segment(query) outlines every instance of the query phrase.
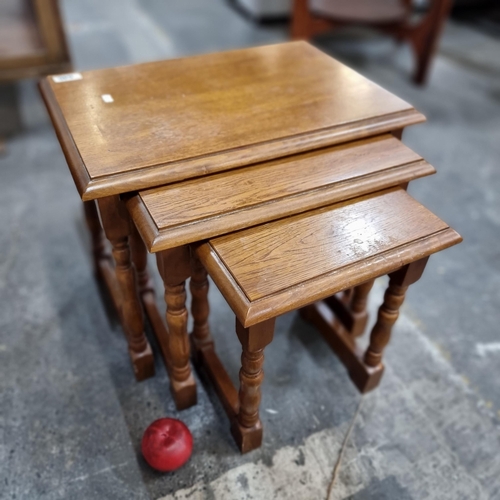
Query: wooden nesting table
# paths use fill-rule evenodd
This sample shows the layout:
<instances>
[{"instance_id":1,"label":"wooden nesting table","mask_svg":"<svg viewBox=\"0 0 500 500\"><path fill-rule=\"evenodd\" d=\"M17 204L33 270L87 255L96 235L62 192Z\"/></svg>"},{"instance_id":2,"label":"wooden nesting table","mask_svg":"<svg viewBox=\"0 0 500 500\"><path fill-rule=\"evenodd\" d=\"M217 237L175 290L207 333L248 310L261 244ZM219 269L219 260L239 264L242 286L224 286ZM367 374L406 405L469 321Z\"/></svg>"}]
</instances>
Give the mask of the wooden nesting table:
<instances>
[{"instance_id":1,"label":"wooden nesting table","mask_svg":"<svg viewBox=\"0 0 500 500\"><path fill-rule=\"evenodd\" d=\"M194 319L193 342L209 338L206 264L206 245L217 245L218 239L203 243L207 239L309 211L399 186L404 189L410 180L434 173L434 168L400 142L402 128L425 120L413 107L303 41L68 75L64 78L47 77L39 86L82 201L93 242L96 269L103 278L119 312L137 379L141 380L154 373L152 352L144 333L143 305L162 350L171 381L172 393L179 409L196 403L196 387L189 363L185 282L191 276L192 312ZM366 319L365 302L370 287L357 279L345 288L356 287L350 295L328 297L328 302L353 335L362 332ZM165 284L166 326L158 311L146 264L147 250L157 253L158 268ZM227 374L204 363L219 388L228 382ZM201 358L199 344L195 351Z\"/></svg>"},{"instance_id":2,"label":"wooden nesting table","mask_svg":"<svg viewBox=\"0 0 500 500\"><path fill-rule=\"evenodd\" d=\"M345 365L353 381L362 393L377 387L383 373L382 351L388 342L408 285L420 279L429 255L461 242L460 236L437 217L410 197L403 188L411 179L432 173L433 168L392 136L386 135L244 168L233 171L140 192L126 201L133 219L150 250L156 251L160 269L165 282L167 304L177 299L176 307L186 299L167 286L167 274L161 270L162 264L175 257L180 281L191 273L192 308L194 323L191 341L195 362L208 374L231 421L231 429L241 452L247 452L261 445L262 427L258 415L264 347L272 341L275 317L299 308L304 318L315 324ZM243 348L239 393L234 387L215 351L208 324L208 291L207 270L236 315L236 332ZM367 318L366 299L375 278L385 274L390 275L390 283L366 354L360 351L354 339L364 332ZM171 351L179 354L167 356L178 371L170 369L174 397L179 400L185 396L175 388L189 372L189 346L185 334L183 353L177 351L176 340L170 335ZM194 241L195 233L205 238L224 233L228 233L191 246L191 256L184 244ZM353 289L349 302L334 294ZM199 205L205 194L213 202Z\"/></svg>"},{"instance_id":3,"label":"wooden nesting table","mask_svg":"<svg viewBox=\"0 0 500 500\"><path fill-rule=\"evenodd\" d=\"M195 247L196 254L236 314L236 331L243 349L239 393L233 388L216 358L210 335L199 336L194 332L194 349L217 386L219 396L231 420L231 431L241 451L246 452L260 446L262 439L262 426L259 418L260 388L263 378L263 350L272 341L275 318L279 315L306 306L302 314L316 325L347 368L352 379L363 393L377 386L383 373L382 353L390 338L392 327L396 320L408 286L420 278L430 255L460 242L462 238L445 223L409 196L404 189L397 187L339 203L216 238ZM390 281L366 350L362 353L356 346L352 333L344 334L333 327L331 309L324 302L312 303L352 287L361 288L383 274L390 275Z\"/></svg>"}]
</instances>

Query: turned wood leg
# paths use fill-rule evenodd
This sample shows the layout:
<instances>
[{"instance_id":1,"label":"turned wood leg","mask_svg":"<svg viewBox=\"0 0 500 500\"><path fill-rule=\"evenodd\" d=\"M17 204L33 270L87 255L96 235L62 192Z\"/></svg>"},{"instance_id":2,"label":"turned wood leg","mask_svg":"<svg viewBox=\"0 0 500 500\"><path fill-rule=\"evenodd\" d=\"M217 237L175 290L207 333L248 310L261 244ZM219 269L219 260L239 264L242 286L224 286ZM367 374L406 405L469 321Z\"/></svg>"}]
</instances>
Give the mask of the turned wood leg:
<instances>
[{"instance_id":1,"label":"turned wood leg","mask_svg":"<svg viewBox=\"0 0 500 500\"><path fill-rule=\"evenodd\" d=\"M112 248L112 254L116 265L115 270L120 292L120 315L128 342L129 352L133 364L136 380L143 380L154 375L154 361L152 351L144 333L144 321L142 308L137 291L136 274L134 264L132 263L129 245L130 223L128 213L123 203L117 195L98 200L104 230Z\"/></svg>"},{"instance_id":2,"label":"turned wood leg","mask_svg":"<svg viewBox=\"0 0 500 500\"><path fill-rule=\"evenodd\" d=\"M106 252L106 245L105 236L99 218L97 207L94 200L84 202L84 212L87 226L89 230L91 237L92 250L94 266L94 269L97 274L99 273L99 261L110 257Z\"/></svg>"},{"instance_id":3,"label":"turned wood leg","mask_svg":"<svg viewBox=\"0 0 500 500\"><path fill-rule=\"evenodd\" d=\"M340 295L340 301L344 304L348 304L350 303L353 292L353 289L351 288L343 291Z\"/></svg>"},{"instance_id":4,"label":"turned wood leg","mask_svg":"<svg viewBox=\"0 0 500 500\"><path fill-rule=\"evenodd\" d=\"M366 309L368 296L374 284L374 280L371 280L354 288L350 306L353 321L350 333L353 336L358 336L362 335L365 329L368 318L368 313Z\"/></svg>"},{"instance_id":5,"label":"turned wood leg","mask_svg":"<svg viewBox=\"0 0 500 500\"><path fill-rule=\"evenodd\" d=\"M165 282L165 300L167 308L166 313L166 319L169 331L169 342L170 364L173 381L181 383L188 379L191 373L189 362L189 356L190 352L188 340L187 327L188 314L185 305L186 300L185 283L183 282L177 285L170 285Z\"/></svg>"},{"instance_id":6,"label":"turned wood leg","mask_svg":"<svg viewBox=\"0 0 500 500\"><path fill-rule=\"evenodd\" d=\"M138 289L147 318L148 318L154 334L159 345L166 368L169 369L168 342L168 335L164 320L157 306L156 296L153 279L151 277L148 270L148 257L147 249L136 227L132 223L131 228L131 236L130 243L132 254L132 259L136 268L138 279Z\"/></svg>"},{"instance_id":7,"label":"turned wood leg","mask_svg":"<svg viewBox=\"0 0 500 500\"><path fill-rule=\"evenodd\" d=\"M137 280L139 292L140 294L147 293L154 293L154 287L153 282L149 274L147 266L147 258L148 254L147 249L135 225L132 222L130 230L130 244L132 257L137 273Z\"/></svg>"},{"instance_id":8,"label":"turned wood leg","mask_svg":"<svg viewBox=\"0 0 500 500\"><path fill-rule=\"evenodd\" d=\"M364 358L364 363L370 367L382 367L382 357L383 351L390 339L392 328L399 315L399 310L404 300L406 291L409 285L415 282L421 277L428 259L429 258L425 258L408 265L395 272L390 274L390 278L389 285L385 293L383 304L379 308L377 321L372 330L370 337L370 343Z\"/></svg>"},{"instance_id":9,"label":"turned wood leg","mask_svg":"<svg viewBox=\"0 0 500 500\"><path fill-rule=\"evenodd\" d=\"M192 297L191 311L193 318L193 329L191 337L196 357L201 350L208 348L213 349L213 340L210 334L208 319L209 315L209 310L208 293L209 285L207 273L197 256L193 252L192 259L192 273L190 283L190 289Z\"/></svg>"},{"instance_id":10,"label":"turned wood leg","mask_svg":"<svg viewBox=\"0 0 500 500\"><path fill-rule=\"evenodd\" d=\"M264 377L262 368L264 360L264 349L272 340L274 332L275 318L245 329L237 319L236 322L236 331L242 346L241 368L239 376L240 386L238 397L239 401L239 411L231 426L232 433L242 453L248 452L261 446L262 440L262 426L259 416L259 409L261 397L260 387Z\"/></svg>"},{"instance_id":11,"label":"turned wood leg","mask_svg":"<svg viewBox=\"0 0 500 500\"><path fill-rule=\"evenodd\" d=\"M185 409L197 403L196 385L189 362L190 354L190 348L187 330L188 313L186 307L186 299L185 282L190 274L190 259L188 247L180 247L172 250L168 250L157 253L158 267L165 286L166 320L168 329L167 338L167 351L171 390L178 410Z\"/></svg>"},{"instance_id":12,"label":"turned wood leg","mask_svg":"<svg viewBox=\"0 0 500 500\"><path fill-rule=\"evenodd\" d=\"M370 344L366 352L364 361L368 366L375 367L381 364L382 354L383 350L389 342L392 328L399 315L399 309L404 300L406 291L408 287L396 284L395 280L391 277L389 284L384 296L384 301L381 307L379 308L377 321L372 330L370 338Z\"/></svg>"}]
</instances>

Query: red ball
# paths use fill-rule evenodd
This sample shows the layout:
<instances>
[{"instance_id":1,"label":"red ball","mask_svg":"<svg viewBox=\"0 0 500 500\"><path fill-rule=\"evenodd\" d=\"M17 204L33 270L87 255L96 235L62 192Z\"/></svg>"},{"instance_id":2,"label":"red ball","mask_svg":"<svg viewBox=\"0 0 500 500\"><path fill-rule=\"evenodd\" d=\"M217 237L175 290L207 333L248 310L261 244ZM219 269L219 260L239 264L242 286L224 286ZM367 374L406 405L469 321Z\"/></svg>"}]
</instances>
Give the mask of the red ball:
<instances>
[{"instance_id":1,"label":"red ball","mask_svg":"<svg viewBox=\"0 0 500 500\"><path fill-rule=\"evenodd\" d=\"M155 421L146 429L143 436L141 446L142 454L150 466L159 471L164 472L174 471L179 468L187 462L191 455L193 446L193 437L187 426L179 420L170 418L163 418Z\"/></svg>"}]
</instances>

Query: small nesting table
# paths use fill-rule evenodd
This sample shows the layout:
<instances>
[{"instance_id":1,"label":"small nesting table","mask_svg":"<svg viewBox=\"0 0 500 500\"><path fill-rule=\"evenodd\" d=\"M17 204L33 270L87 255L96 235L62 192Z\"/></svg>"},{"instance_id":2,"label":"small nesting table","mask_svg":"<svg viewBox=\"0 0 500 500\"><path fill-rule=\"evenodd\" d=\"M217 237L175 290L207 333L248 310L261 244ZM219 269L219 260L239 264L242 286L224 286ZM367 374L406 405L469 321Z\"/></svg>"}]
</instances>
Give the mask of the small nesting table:
<instances>
[{"instance_id":1,"label":"small nesting table","mask_svg":"<svg viewBox=\"0 0 500 500\"><path fill-rule=\"evenodd\" d=\"M383 373L382 352L387 344L408 286L420 279L429 255L461 242L461 237L445 223L413 199L400 186L374 192L329 205L326 198L334 200L360 183L359 190L367 189L356 175L356 169L353 164L347 179L337 183L333 172L321 207L279 219L292 211L285 196L272 201L276 220L191 245L191 257L187 250L180 255L176 242L188 240L192 225L200 224L199 233L209 235L227 220L227 228L232 223L233 213L217 212L216 204L200 209L192 198L194 180L140 193L127 202L133 218L150 249L162 249L157 254L159 265L175 257L179 269L184 268L182 279L191 272L194 325L191 340L195 362L207 372L232 423L231 429L240 450L245 453L261 445L262 429L258 414L264 348L273 339L274 321L278 315L300 308L304 317L315 324L346 367L353 381L362 393L377 387ZM207 270L236 315L236 332L243 348L239 393L235 388L215 352L208 325ZM354 340L364 329L366 314L361 315L363 326L352 328L360 317L350 312L341 301L332 301L338 291L353 289L352 306L355 312L365 312L366 297L375 278L386 274L391 278L366 353L361 353ZM238 186L248 193L247 180L270 181L266 174L253 176L255 168L264 168L264 164L205 178L206 189L218 200L216 185L234 186L233 195L237 196ZM174 346L181 341L170 336L170 358L177 370L170 370L174 397L183 397L176 387L189 372L189 345L185 333L183 354ZM294 185L291 194L297 208L321 203L317 196L318 186ZM406 150L398 140L388 137L351 144L348 150L354 158L359 149L388 141L397 150ZM311 155L301 155L286 162L269 162L265 174L275 168L282 174L293 161L305 168ZM166 300L180 308L186 297L168 288L166 283ZM250 197L238 209L258 213L260 200ZM334 327L333 312L351 328L344 331ZM426 163L414 157L412 164L425 170ZM182 214L170 209L174 199L182 208ZM375 162L375 156L367 155L365 168ZM335 157L343 149L336 146L329 151ZM315 157L312 166L320 163Z\"/></svg>"},{"instance_id":2,"label":"small nesting table","mask_svg":"<svg viewBox=\"0 0 500 500\"><path fill-rule=\"evenodd\" d=\"M231 430L236 442L243 453L260 446L262 439L262 427L259 417L260 388L263 378L263 349L272 341L275 318L279 315L305 306L305 316L317 325L348 369L350 375L360 390L366 392L377 385L383 372L382 351L389 341L392 327L396 320L408 286L420 279L429 255L460 242L462 238L445 223L410 197L401 187L372 194L216 238L197 246L195 252L236 314L236 333L243 347L239 393L231 386L216 359L211 338L194 332L194 347L218 389L218 393L231 420ZM383 274L389 274L390 280L365 354L358 351L351 337L336 333L332 328L331 311L311 304L346 289L362 285Z\"/></svg>"}]
</instances>

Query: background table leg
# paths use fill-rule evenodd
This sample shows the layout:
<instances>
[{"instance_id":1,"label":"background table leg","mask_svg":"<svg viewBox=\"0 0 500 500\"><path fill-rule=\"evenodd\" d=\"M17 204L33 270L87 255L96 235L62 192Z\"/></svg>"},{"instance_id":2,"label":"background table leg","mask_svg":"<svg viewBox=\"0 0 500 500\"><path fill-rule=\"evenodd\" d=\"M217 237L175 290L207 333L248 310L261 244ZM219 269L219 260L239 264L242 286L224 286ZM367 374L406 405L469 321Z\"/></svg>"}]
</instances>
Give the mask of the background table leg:
<instances>
[{"instance_id":1,"label":"background table leg","mask_svg":"<svg viewBox=\"0 0 500 500\"><path fill-rule=\"evenodd\" d=\"M193 329L191 337L193 347L195 351L194 356L198 357L198 352L204 349L213 349L214 344L210 332L208 320L209 314L209 310L208 293L209 285L207 273L197 256L193 253L192 258L192 274L190 282L190 289L192 297L191 311L193 318Z\"/></svg>"},{"instance_id":2,"label":"background table leg","mask_svg":"<svg viewBox=\"0 0 500 500\"><path fill-rule=\"evenodd\" d=\"M132 254L132 259L136 268L138 280L138 287L139 295L143 305L144 310L151 325L156 338L161 347L163 356L166 364L165 356L163 352L163 345L166 341L166 328L163 317L158 308L156 300L156 294L153 280L148 270L148 251L136 227L132 223L130 243Z\"/></svg>"},{"instance_id":3,"label":"background table leg","mask_svg":"<svg viewBox=\"0 0 500 500\"><path fill-rule=\"evenodd\" d=\"M148 293L155 294L153 282L149 274L147 264L147 258L148 254L147 249L135 225L132 222L130 230L130 245L132 257L136 270L137 274L138 289L140 294Z\"/></svg>"},{"instance_id":4,"label":"background table leg","mask_svg":"<svg viewBox=\"0 0 500 500\"><path fill-rule=\"evenodd\" d=\"M120 296L119 304L120 318L128 341L129 353L132 361L136 379L140 381L154 375L154 361L152 351L144 333L144 321L142 308L137 291L137 281L135 267L131 259L131 254L129 245L130 223L128 213L123 203L117 195L98 200L104 231L112 247L112 253L115 264L115 270Z\"/></svg>"},{"instance_id":5,"label":"background table leg","mask_svg":"<svg viewBox=\"0 0 500 500\"><path fill-rule=\"evenodd\" d=\"M84 202L84 212L87 226L89 230L91 238L94 267L96 274L99 274L100 270L99 262L103 259L109 259L112 257L106 251L106 238L100 222L97 207L94 200Z\"/></svg>"},{"instance_id":6,"label":"background table leg","mask_svg":"<svg viewBox=\"0 0 500 500\"><path fill-rule=\"evenodd\" d=\"M354 288L354 289L350 306L353 322L349 334L355 337L363 334L368 320L367 303L368 296L374 284L375 280L371 280Z\"/></svg>"}]
</instances>

